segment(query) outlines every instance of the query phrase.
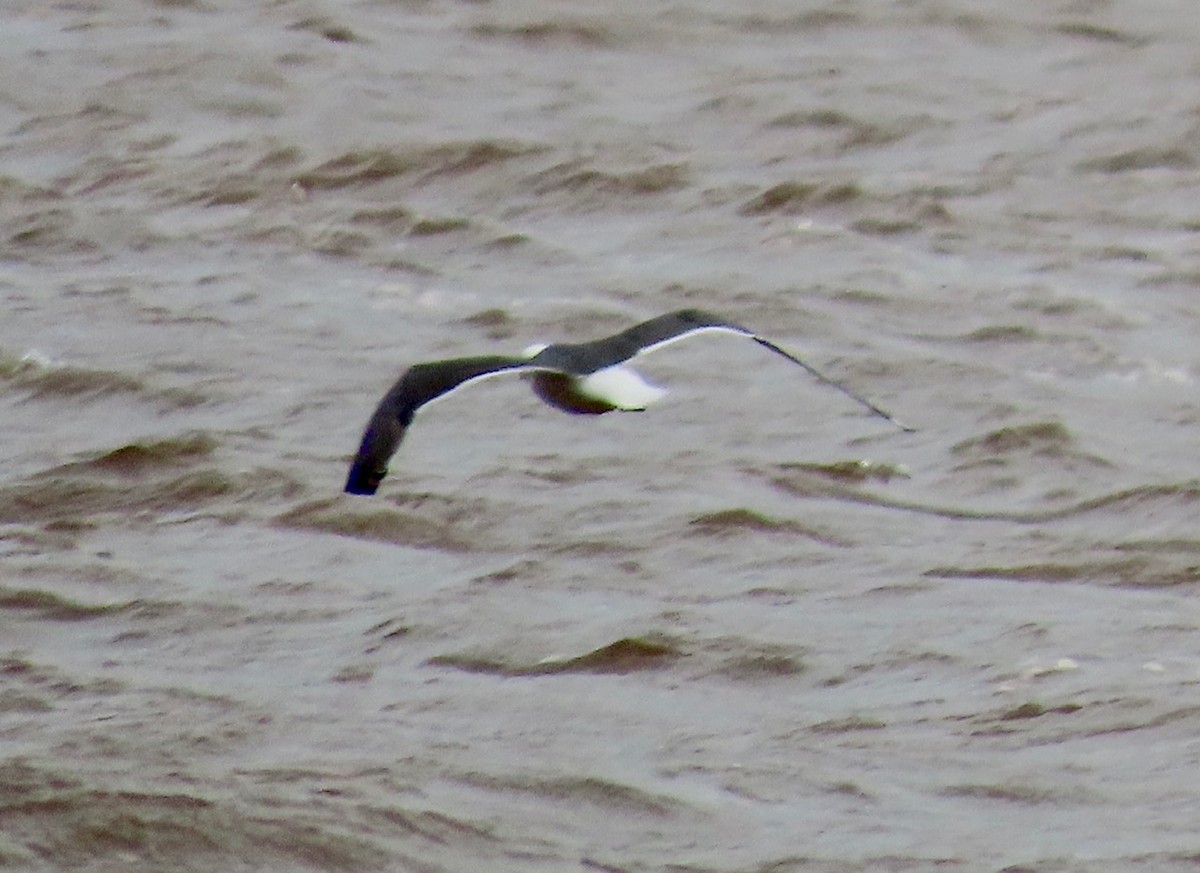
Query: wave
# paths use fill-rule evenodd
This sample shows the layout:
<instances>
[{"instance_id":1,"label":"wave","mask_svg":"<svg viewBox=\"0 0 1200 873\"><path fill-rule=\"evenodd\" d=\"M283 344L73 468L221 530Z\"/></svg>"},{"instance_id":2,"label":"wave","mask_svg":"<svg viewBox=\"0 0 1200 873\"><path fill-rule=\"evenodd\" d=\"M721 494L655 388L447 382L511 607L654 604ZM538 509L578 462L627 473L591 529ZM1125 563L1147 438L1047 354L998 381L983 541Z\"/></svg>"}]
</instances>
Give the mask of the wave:
<instances>
[{"instance_id":1,"label":"wave","mask_svg":"<svg viewBox=\"0 0 1200 873\"><path fill-rule=\"evenodd\" d=\"M1135 486L1045 509L1015 510L960 506L901 499L822 481L810 476L800 476L788 471L764 475L774 487L796 497L835 500L957 520L972 521L1005 521L1017 524L1038 524L1068 519L1107 510L1119 514L1130 512L1136 515L1158 507L1168 509L1191 505L1200 500L1200 480L1171 484Z\"/></svg>"},{"instance_id":2,"label":"wave","mask_svg":"<svg viewBox=\"0 0 1200 873\"><path fill-rule=\"evenodd\" d=\"M0 810L11 838L0 841L0 862L20 867L49 864L57 869L85 867L112 861L114 854L131 853L166 869L185 870L220 867L220 859L244 858L251 852L263 865L283 869L379 869L395 859L367 839L346 834L334 826L323 826L293 810L280 810L267 803L250 815L244 804L224 797L205 797L197 789L155 792L124 790L118 784L108 785L95 776L84 778L62 770L45 768L14 759L0 765Z\"/></svg>"},{"instance_id":3,"label":"wave","mask_svg":"<svg viewBox=\"0 0 1200 873\"><path fill-rule=\"evenodd\" d=\"M438 655L426 660L426 666L448 668L460 671L507 677L538 677L571 674L616 675L669 670L685 667L689 676L702 679L709 677L752 684L796 677L808 671L799 647L761 643L739 637L722 637L685 641L662 633L625 636L577 655L559 656L528 660L515 653L481 651Z\"/></svg>"},{"instance_id":4,"label":"wave","mask_svg":"<svg viewBox=\"0 0 1200 873\"><path fill-rule=\"evenodd\" d=\"M443 176L461 175L542 151L541 146L511 141L479 140L408 148L379 148L348 152L325 162L312 169L294 175L291 181L302 189L323 191L367 187L401 177L417 177L422 181Z\"/></svg>"},{"instance_id":5,"label":"wave","mask_svg":"<svg viewBox=\"0 0 1200 873\"><path fill-rule=\"evenodd\" d=\"M757 511L745 508L734 508L700 515L690 520L689 525L691 534L722 538L747 533L755 533L804 537L829 545L844 547L851 545L843 539L792 520L776 519Z\"/></svg>"},{"instance_id":6,"label":"wave","mask_svg":"<svg viewBox=\"0 0 1200 873\"><path fill-rule=\"evenodd\" d=\"M116 371L65 364L49 360L33 351L17 358L0 352L0 385L24 394L31 399L101 399L120 394L132 395L154 403L168 410L187 408L201 405L209 400L206 396L191 389L157 387L140 378Z\"/></svg>"},{"instance_id":7,"label":"wave","mask_svg":"<svg viewBox=\"0 0 1200 873\"><path fill-rule=\"evenodd\" d=\"M626 637L575 657L544 659L531 664L514 662L503 656L475 655L464 654L435 656L426 662L431 666L451 667L460 671L506 676L536 676L575 673L625 674L640 671L666 668L685 654L675 643L664 638L638 637Z\"/></svg>"},{"instance_id":8,"label":"wave","mask_svg":"<svg viewBox=\"0 0 1200 873\"><path fill-rule=\"evenodd\" d=\"M266 469L232 473L222 468L217 457L219 441L213 434L192 431L181 436L132 443L49 468L24 481L0 488L0 524L44 523L47 529L69 534L85 531L92 517L118 512L133 517L148 513L152 516L207 509L215 513L236 515L241 504L292 498L304 489L302 485L281 471Z\"/></svg>"},{"instance_id":9,"label":"wave","mask_svg":"<svg viewBox=\"0 0 1200 873\"><path fill-rule=\"evenodd\" d=\"M619 197L653 195L685 189L689 182L687 165L680 163L659 163L627 170L603 170L594 168L581 161L571 161L543 170L527 180L533 192L539 195L564 192L579 196L610 195Z\"/></svg>"},{"instance_id":10,"label":"wave","mask_svg":"<svg viewBox=\"0 0 1200 873\"><path fill-rule=\"evenodd\" d=\"M274 524L281 528L312 531L418 548L438 549L454 552L468 551L475 547L473 541L454 527L436 518L389 508L374 508L367 510L347 508L342 498L328 498L305 503L275 517Z\"/></svg>"}]
</instances>

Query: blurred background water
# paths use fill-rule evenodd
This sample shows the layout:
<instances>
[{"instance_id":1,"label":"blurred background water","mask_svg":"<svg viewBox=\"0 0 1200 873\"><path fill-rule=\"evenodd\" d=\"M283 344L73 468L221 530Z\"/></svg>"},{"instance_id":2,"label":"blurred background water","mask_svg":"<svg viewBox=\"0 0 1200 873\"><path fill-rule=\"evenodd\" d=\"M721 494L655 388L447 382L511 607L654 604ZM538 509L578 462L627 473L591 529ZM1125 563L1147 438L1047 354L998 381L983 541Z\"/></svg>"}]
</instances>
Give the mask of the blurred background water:
<instances>
[{"instance_id":1,"label":"blurred background water","mask_svg":"<svg viewBox=\"0 0 1200 873\"><path fill-rule=\"evenodd\" d=\"M959 0L606 4L416 0L242 4L213 0L35 1L0 13L0 544L0 866L25 870L604 870L608 871L1189 870L1195 866L1200 662L1194 643L1200 546L1194 527L1200 153L1197 143L1200 22L1186 3L1021 2L986 8ZM421 414L376 499L341 496L346 464L377 397L410 362L595 338L680 306L703 306L764 333L919 428L903 434L748 342L721 336L671 346L642 368L672 393L647 414L575 419L542 406L518 379L474 386Z\"/></svg>"}]
</instances>

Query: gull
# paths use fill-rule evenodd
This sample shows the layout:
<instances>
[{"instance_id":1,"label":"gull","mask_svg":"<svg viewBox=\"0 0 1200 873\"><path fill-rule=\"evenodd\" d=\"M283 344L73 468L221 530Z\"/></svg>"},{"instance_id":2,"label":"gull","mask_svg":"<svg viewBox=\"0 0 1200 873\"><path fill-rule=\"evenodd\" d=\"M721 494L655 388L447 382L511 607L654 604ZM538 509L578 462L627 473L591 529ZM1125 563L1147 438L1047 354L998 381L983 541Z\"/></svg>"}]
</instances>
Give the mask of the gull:
<instances>
[{"instance_id":1,"label":"gull","mask_svg":"<svg viewBox=\"0 0 1200 873\"><path fill-rule=\"evenodd\" d=\"M632 358L690 336L719 331L740 335L802 367L817 380L839 390L870 411L904 431L913 431L874 403L847 388L773 342L740 325L701 309L683 309L650 319L611 336L588 342L530 346L522 356L477 356L419 363L407 369L381 399L366 427L348 475L345 492L358 495L373 495L388 472L388 465L419 409L468 384L504 374L525 374L537 396L548 405L571 414L601 414L613 411L642 411L666 394L665 390L644 380L639 373L623 365Z\"/></svg>"}]
</instances>

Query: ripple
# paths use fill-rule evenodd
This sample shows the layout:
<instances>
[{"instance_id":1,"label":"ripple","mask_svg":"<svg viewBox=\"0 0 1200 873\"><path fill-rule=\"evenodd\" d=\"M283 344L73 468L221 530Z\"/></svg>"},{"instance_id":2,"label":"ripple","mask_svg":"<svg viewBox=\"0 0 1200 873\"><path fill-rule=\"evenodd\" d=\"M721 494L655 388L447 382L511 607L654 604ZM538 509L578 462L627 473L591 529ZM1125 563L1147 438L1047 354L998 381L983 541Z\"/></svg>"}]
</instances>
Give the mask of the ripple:
<instances>
[{"instance_id":1,"label":"ripple","mask_svg":"<svg viewBox=\"0 0 1200 873\"><path fill-rule=\"evenodd\" d=\"M626 637L578 656L563 658L549 658L531 664L513 663L504 656L459 654L436 656L427 661L428 665L448 667L467 672L511 676L536 676L569 673L624 674L647 670L666 669L685 654L674 643L665 639L641 637Z\"/></svg>"}]
</instances>

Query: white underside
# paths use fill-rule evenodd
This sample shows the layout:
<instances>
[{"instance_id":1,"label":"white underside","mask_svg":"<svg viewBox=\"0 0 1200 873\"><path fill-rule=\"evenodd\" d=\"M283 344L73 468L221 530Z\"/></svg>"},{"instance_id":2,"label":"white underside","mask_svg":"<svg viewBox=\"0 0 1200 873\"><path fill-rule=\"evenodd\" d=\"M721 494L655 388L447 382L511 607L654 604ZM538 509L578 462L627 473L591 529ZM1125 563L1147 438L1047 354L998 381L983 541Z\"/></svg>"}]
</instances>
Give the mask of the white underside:
<instances>
[{"instance_id":1,"label":"white underside","mask_svg":"<svg viewBox=\"0 0 1200 873\"><path fill-rule=\"evenodd\" d=\"M611 366L597 371L579 380L577 390L587 396L624 410L641 410L665 396L667 391L646 381L637 371L620 366Z\"/></svg>"}]
</instances>

